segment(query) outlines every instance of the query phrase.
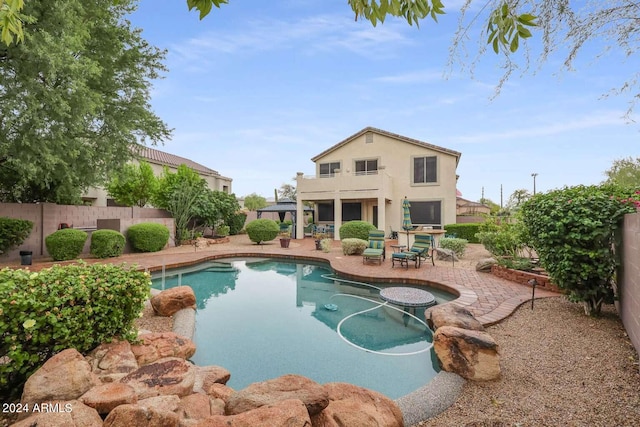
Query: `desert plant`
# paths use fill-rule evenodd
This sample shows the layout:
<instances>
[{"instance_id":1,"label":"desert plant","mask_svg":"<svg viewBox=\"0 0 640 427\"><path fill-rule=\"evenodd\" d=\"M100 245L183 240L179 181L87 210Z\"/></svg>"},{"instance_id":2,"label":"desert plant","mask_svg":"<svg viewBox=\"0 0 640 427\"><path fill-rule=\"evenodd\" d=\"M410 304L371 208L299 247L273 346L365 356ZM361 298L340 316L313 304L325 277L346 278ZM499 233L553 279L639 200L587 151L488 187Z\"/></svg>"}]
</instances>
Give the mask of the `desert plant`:
<instances>
[{"instance_id":1,"label":"desert plant","mask_svg":"<svg viewBox=\"0 0 640 427\"><path fill-rule=\"evenodd\" d=\"M344 255L361 255L368 245L368 242L365 240L354 238L347 238L341 240L341 244Z\"/></svg>"},{"instance_id":2,"label":"desert plant","mask_svg":"<svg viewBox=\"0 0 640 427\"><path fill-rule=\"evenodd\" d=\"M263 242L274 240L279 233L279 228L278 224L274 221L266 218L252 220L246 227L246 231L251 241L260 244Z\"/></svg>"},{"instance_id":3,"label":"desert plant","mask_svg":"<svg viewBox=\"0 0 640 427\"><path fill-rule=\"evenodd\" d=\"M77 258L82 252L88 235L85 231L69 228L56 231L45 238L45 244L48 252L55 261L71 260Z\"/></svg>"},{"instance_id":4,"label":"desert plant","mask_svg":"<svg viewBox=\"0 0 640 427\"><path fill-rule=\"evenodd\" d=\"M364 240L368 240L370 231L376 230L376 227L372 224L368 222L364 221L359 221L355 220L353 221L349 221L345 223L340 227L339 231L340 239L352 238L356 238Z\"/></svg>"},{"instance_id":5,"label":"desert plant","mask_svg":"<svg viewBox=\"0 0 640 427\"><path fill-rule=\"evenodd\" d=\"M139 252L156 252L162 250L168 242L170 234L168 228L162 224L148 222L150 223L141 223L130 226L126 233L129 241L133 250Z\"/></svg>"},{"instance_id":6,"label":"desert plant","mask_svg":"<svg viewBox=\"0 0 640 427\"><path fill-rule=\"evenodd\" d=\"M329 253L331 249L332 245L332 239L328 238L325 238L321 240L320 245L322 251L326 253Z\"/></svg>"},{"instance_id":7,"label":"desert plant","mask_svg":"<svg viewBox=\"0 0 640 427\"><path fill-rule=\"evenodd\" d=\"M459 257L463 257L468 242L466 239L456 238L441 238L439 241L439 246L444 249L448 249L453 251Z\"/></svg>"},{"instance_id":8,"label":"desert plant","mask_svg":"<svg viewBox=\"0 0 640 427\"><path fill-rule=\"evenodd\" d=\"M0 253L4 253L17 246L21 245L31 232L33 226L33 222L26 220L4 217L0 217Z\"/></svg>"},{"instance_id":9,"label":"desert plant","mask_svg":"<svg viewBox=\"0 0 640 427\"><path fill-rule=\"evenodd\" d=\"M450 224L443 226L447 234L458 238L465 239L470 243L479 243L479 241L476 237L476 235L479 231L480 225L479 223L463 223L459 224Z\"/></svg>"},{"instance_id":10,"label":"desert plant","mask_svg":"<svg viewBox=\"0 0 640 427\"><path fill-rule=\"evenodd\" d=\"M94 256L101 258L115 257L120 256L123 252L126 242L125 236L114 230L103 229L94 231L91 236L90 253Z\"/></svg>"},{"instance_id":11,"label":"desert plant","mask_svg":"<svg viewBox=\"0 0 640 427\"><path fill-rule=\"evenodd\" d=\"M74 348L83 354L103 342L118 337L131 340L136 338L137 334L134 328L134 321L141 313L150 288L150 276L146 273L111 264L80 264L64 266L54 266L36 273L28 270L7 268L0 270L0 314L3 320L0 324L0 355L4 360L0 365L0 395L7 397L9 393L18 391L28 376L50 357L63 349Z\"/></svg>"}]
</instances>

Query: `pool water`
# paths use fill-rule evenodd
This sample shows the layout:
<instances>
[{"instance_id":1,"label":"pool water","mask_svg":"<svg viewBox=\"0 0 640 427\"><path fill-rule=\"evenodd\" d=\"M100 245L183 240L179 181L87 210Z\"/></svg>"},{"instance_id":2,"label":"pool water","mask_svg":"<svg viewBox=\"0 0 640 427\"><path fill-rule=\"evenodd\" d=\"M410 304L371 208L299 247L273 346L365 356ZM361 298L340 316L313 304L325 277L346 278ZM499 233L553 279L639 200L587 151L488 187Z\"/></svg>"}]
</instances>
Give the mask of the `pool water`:
<instances>
[{"instance_id":1,"label":"pool water","mask_svg":"<svg viewBox=\"0 0 640 427\"><path fill-rule=\"evenodd\" d=\"M219 365L231 371L230 387L239 390L252 383L291 373L303 375L320 383L347 382L378 391L394 399L413 391L429 382L437 372L437 361L431 346L432 334L423 322L423 310L408 313L384 305L378 297L380 285L371 286L344 281L332 280L330 269L322 265L256 258L251 259L219 261L198 266L196 271L168 272L153 279L153 288L160 289L187 284L194 289L197 300L196 327L194 339L198 350L192 359L198 365ZM434 294L439 302L448 297L434 290Z\"/></svg>"}]
</instances>

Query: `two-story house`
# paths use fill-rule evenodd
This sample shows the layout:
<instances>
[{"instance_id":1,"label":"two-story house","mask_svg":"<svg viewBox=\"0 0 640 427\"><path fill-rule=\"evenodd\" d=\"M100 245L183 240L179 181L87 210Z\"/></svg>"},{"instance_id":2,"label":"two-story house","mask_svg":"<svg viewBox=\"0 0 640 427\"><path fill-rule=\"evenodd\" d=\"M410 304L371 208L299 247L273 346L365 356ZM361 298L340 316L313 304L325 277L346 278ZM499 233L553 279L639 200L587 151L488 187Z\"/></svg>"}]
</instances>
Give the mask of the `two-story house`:
<instances>
[{"instance_id":1,"label":"two-story house","mask_svg":"<svg viewBox=\"0 0 640 427\"><path fill-rule=\"evenodd\" d=\"M303 202L314 202L317 210L315 217L317 223L333 224L336 232L343 223L352 220L362 220L370 222L389 235L391 231L400 231L403 217L402 202L406 195L411 204L411 216L413 224L437 228L456 222L456 169L461 156L459 152L375 128L367 127L329 148L311 159L316 165L316 176L305 176L301 173L297 173L297 217L302 218ZM296 223L298 237L303 235L303 221ZM334 238L339 239L337 231Z\"/></svg>"}]
</instances>

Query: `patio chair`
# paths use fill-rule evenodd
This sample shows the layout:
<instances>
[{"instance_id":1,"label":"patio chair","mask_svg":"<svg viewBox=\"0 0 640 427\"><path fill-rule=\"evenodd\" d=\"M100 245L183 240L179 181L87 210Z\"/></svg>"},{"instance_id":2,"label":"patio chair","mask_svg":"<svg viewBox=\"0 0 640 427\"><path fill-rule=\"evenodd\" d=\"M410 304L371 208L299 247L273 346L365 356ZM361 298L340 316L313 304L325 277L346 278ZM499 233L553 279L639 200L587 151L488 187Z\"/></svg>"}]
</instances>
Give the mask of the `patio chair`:
<instances>
[{"instance_id":1,"label":"patio chair","mask_svg":"<svg viewBox=\"0 0 640 427\"><path fill-rule=\"evenodd\" d=\"M408 251L397 252L392 254L392 269L395 265L395 262L399 262L401 266L408 268L409 261L413 261L415 265L415 268L419 268L423 259L431 258L433 266L435 264L434 260L433 239L432 235L424 235L416 234L414 243Z\"/></svg>"},{"instance_id":2,"label":"patio chair","mask_svg":"<svg viewBox=\"0 0 640 427\"><path fill-rule=\"evenodd\" d=\"M377 260L381 266L382 261L386 258L385 245L384 231L379 230L369 231L369 242L368 247L364 250L363 255L363 264L370 260Z\"/></svg>"}]
</instances>

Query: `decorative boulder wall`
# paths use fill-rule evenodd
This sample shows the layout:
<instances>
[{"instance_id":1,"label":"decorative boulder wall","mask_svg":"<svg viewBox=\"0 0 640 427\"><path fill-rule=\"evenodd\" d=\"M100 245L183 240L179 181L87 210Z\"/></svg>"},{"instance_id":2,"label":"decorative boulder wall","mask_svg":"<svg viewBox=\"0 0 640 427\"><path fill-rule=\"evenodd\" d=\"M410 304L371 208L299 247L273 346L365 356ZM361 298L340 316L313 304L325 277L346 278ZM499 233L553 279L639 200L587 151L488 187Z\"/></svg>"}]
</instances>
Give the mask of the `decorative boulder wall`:
<instances>
[{"instance_id":1,"label":"decorative boulder wall","mask_svg":"<svg viewBox=\"0 0 640 427\"><path fill-rule=\"evenodd\" d=\"M466 379L479 381L499 379L500 373L498 346L494 339L485 331L483 326L467 309L451 304L446 304L428 309L425 313L426 321L435 332L433 337L434 349L442 369L446 371L455 373Z\"/></svg>"}]
</instances>

